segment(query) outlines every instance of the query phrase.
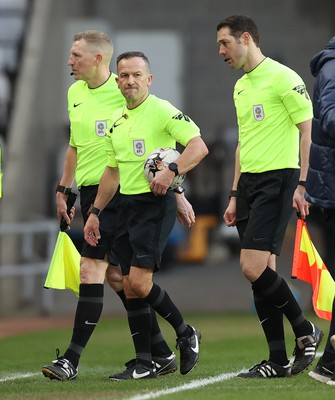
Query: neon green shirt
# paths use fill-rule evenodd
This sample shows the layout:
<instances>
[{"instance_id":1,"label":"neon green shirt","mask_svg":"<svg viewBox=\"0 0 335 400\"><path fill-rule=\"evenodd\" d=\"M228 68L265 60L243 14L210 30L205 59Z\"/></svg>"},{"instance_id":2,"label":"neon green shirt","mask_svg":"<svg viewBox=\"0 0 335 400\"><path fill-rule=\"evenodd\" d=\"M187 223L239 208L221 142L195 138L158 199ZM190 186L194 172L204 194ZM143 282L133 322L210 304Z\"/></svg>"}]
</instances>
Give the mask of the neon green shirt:
<instances>
[{"instance_id":1,"label":"neon green shirt","mask_svg":"<svg viewBox=\"0 0 335 400\"><path fill-rule=\"evenodd\" d=\"M200 135L200 131L197 125L189 118L167 101L158 98L153 95L149 95L147 99L136 108L130 110L125 107L113 114L113 122L111 132L108 131L106 138L106 149L108 156L108 166L113 167L118 167L120 174L120 192L123 194L137 194L151 192L143 171L145 160L150 153L157 148L166 146L167 147L175 148L177 142L186 147L189 140Z\"/></svg>"},{"instance_id":2,"label":"neon green shirt","mask_svg":"<svg viewBox=\"0 0 335 400\"><path fill-rule=\"evenodd\" d=\"M259 173L272 170L288 168L299 169L299 131L295 125L312 118L313 114L312 105L304 83L297 73L285 66L267 57L263 62L250 72L243 75L236 83L234 90L234 100L237 113L237 118L239 130L241 172Z\"/></svg>"},{"instance_id":3,"label":"neon green shirt","mask_svg":"<svg viewBox=\"0 0 335 400\"><path fill-rule=\"evenodd\" d=\"M71 85L68 91L68 110L70 122L70 139L69 144L77 149L76 183L78 187L83 186L89 186L99 184L101 176L105 169L107 160L107 156L105 150L105 141L106 129L111 123L111 116L114 111L122 106L125 102L124 98L119 90L115 81L115 74L111 74L110 78L102 85L98 88L90 89L85 81L78 81Z\"/></svg>"}]
</instances>

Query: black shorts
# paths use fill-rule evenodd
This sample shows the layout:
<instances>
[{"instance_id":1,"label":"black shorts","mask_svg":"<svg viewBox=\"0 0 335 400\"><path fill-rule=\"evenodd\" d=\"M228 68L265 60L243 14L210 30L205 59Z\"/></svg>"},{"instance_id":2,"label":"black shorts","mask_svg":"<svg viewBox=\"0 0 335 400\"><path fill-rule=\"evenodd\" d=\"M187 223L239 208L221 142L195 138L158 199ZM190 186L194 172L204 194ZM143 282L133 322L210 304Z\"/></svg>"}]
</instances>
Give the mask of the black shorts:
<instances>
[{"instance_id":1,"label":"black shorts","mask_svg":"<svg viewBox=\"0 0 335 400\"><path fill-rule=\"evenodd\" d=\"M112 249L112 243L114 239L114 235L117 215L117 206L119 193L118 190L109 204L104 208L99 217L100 225L99 229L100 229L101 238L96 247L89 245L85 240L82 247L81 256L89 258L103 260L107 256L107 260L114 265L118 265L118 261ZM98 189L98 185L92 186L82 186L80 189L80 200L82 216L85 224L88 218L88 211L90 207L94 202Z\"/></svg>"},{"instance_id":2,"label":"black shorts","mask_svg":"<svg viewBox=\"0 0 335 400\"><path fill-rule=\"evenodd\" d=\"M242 173L238 183L236 206L236 224L241 242L241 248L268 251L274 254L279 255L284 238L288 222L293 212L293 195L298 183L299 174L299 170L295 169L284 169L258 173Z\"/></svg>"},{"instance_id":3,"label":"black shorts","mask_svg":"<svg viewBox=\"0 0 335 400\"><path fill-rule=\"evenodd\" d=\"M154 271L158 270L160 266L162 254L176 219L176 213L177 209L175 195L170 189L165 196L156 196L151 193L147 193L135 195L119 195L119 208L118 219L114 244L114 249L122 269L123 275L128 275L131 266L150 269Z\"/></svg>"}]
</instances>

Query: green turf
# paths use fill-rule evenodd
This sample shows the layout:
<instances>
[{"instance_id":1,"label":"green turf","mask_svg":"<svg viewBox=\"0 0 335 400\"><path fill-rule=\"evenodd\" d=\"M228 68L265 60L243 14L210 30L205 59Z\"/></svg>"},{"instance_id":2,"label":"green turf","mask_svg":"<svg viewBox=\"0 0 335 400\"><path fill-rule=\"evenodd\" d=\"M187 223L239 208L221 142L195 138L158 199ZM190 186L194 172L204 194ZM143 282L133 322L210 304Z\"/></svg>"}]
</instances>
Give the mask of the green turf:
<instances>
[{"instance_id":1,"label":"green turf","mask_svg":"<svg viewBox=\"0 0 335 400\"><path fill-rule=\"evenodd\" d=\"M201 358L197 367L187 377L177 373L151 380L116 382L109 381L108 377L110 373L119 372L123 367L123 363L133 357L133 348L126 320L122 318L104 320L97 328L81 359L78 380L67 382L50 381L40 373L40 367L54 359L56 346L64 351L71 335L71 329L65 329L20 335L0 340L0 400L35 399L103 400L114 399L148 399L156 398L174 400L250 399L293 400L326 400L335 398L335 387L319 383L313 380L305 373L292 378L264 380L247 380L234 378L179 392L155 396L158 391L198 382L204 379L238 371L266 358L267 354L263 336L255 315L249 314L237 315L187 315L187 321L196 325L202 332ZM173 332L165 321L161 321L161 326L170 345L174 346L175 341ZM287 326L288 351L291 355L294 343L293 335ZM327 334L328 322L311 317ZM29 377L14 379L15 374L35 374Z\"/></svg>"}]
</instances>

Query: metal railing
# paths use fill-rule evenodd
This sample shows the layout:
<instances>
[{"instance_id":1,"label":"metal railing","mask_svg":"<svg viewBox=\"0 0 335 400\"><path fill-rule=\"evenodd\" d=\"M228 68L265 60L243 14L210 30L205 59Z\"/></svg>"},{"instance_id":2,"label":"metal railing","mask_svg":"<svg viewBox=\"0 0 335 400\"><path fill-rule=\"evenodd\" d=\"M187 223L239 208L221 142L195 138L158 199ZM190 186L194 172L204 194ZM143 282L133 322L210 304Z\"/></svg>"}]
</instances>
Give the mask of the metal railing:
<instances>
[{"instance_id":1,"label":"metal railing","mask_svg":"<svg viewBox=\"0 0 335 400\"><path fill-rule=\"evenodd\" d=\"M34 299L36 296L36 278L46 276L53 253L59 230L59 226L56 220L44 220L35 222L5 223L0 224L0 238L5 235L7 236L12 235L17 238L20 238L20 246L18 246L18 257L23 263L11 265L0 265L0 279L11 277L21 278L23 280L20 291L21 298L25 301ZM41 312L50 313L53 307L53 291L45 290L41 284L41 290L40 294L41 302L39 305ZM43 242L45 242L45 249L42 256L35 251L34 244L36 240L36 235L43 235Z\"/></svg>"}]
</instances>

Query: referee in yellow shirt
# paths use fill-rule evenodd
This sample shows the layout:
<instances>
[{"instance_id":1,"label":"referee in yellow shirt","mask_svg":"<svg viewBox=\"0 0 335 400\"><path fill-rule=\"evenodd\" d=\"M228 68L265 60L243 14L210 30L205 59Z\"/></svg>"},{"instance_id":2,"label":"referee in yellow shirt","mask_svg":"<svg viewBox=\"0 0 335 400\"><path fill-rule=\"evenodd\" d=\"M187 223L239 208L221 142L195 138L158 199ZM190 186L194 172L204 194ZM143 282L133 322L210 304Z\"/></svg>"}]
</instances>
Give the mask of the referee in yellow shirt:
<instances>
[{"instance_id":1,"label":"referee in yellow shirt","mask_svg":"<svg viewBox=\"0 0 335 400\"><path fill-rule=\"evenodd\" d=\"M242 378L262 378L285 377L302 372L313 362L323 334L319 329L305 318L300 307L284 279L276 271L276 255L279 255L288 222L294 208L304 219L308 213L308 202L304 199L311 134L312 105L304 83L297 73L287 67L263 55L259 45L259 31L254 21L247 16L235 15L224 19L217 25L217 42L219 46L219 53L232 69L242 69L245 73L237 82L234 89L234 101L236 109L238 126L238 141L235 160L235 173L229 203L224 215L224 219L227 225L237 227L241 242L240 262L243 274L251 282L256 310L268 344L270 358L257 364L247 372L238 374ZM287 358L283 321L283 314L289 320L296 337L293 366ZM299 167L299 135L300 137L300 158L301 163Z\"/></svg>"}]
</instances>

